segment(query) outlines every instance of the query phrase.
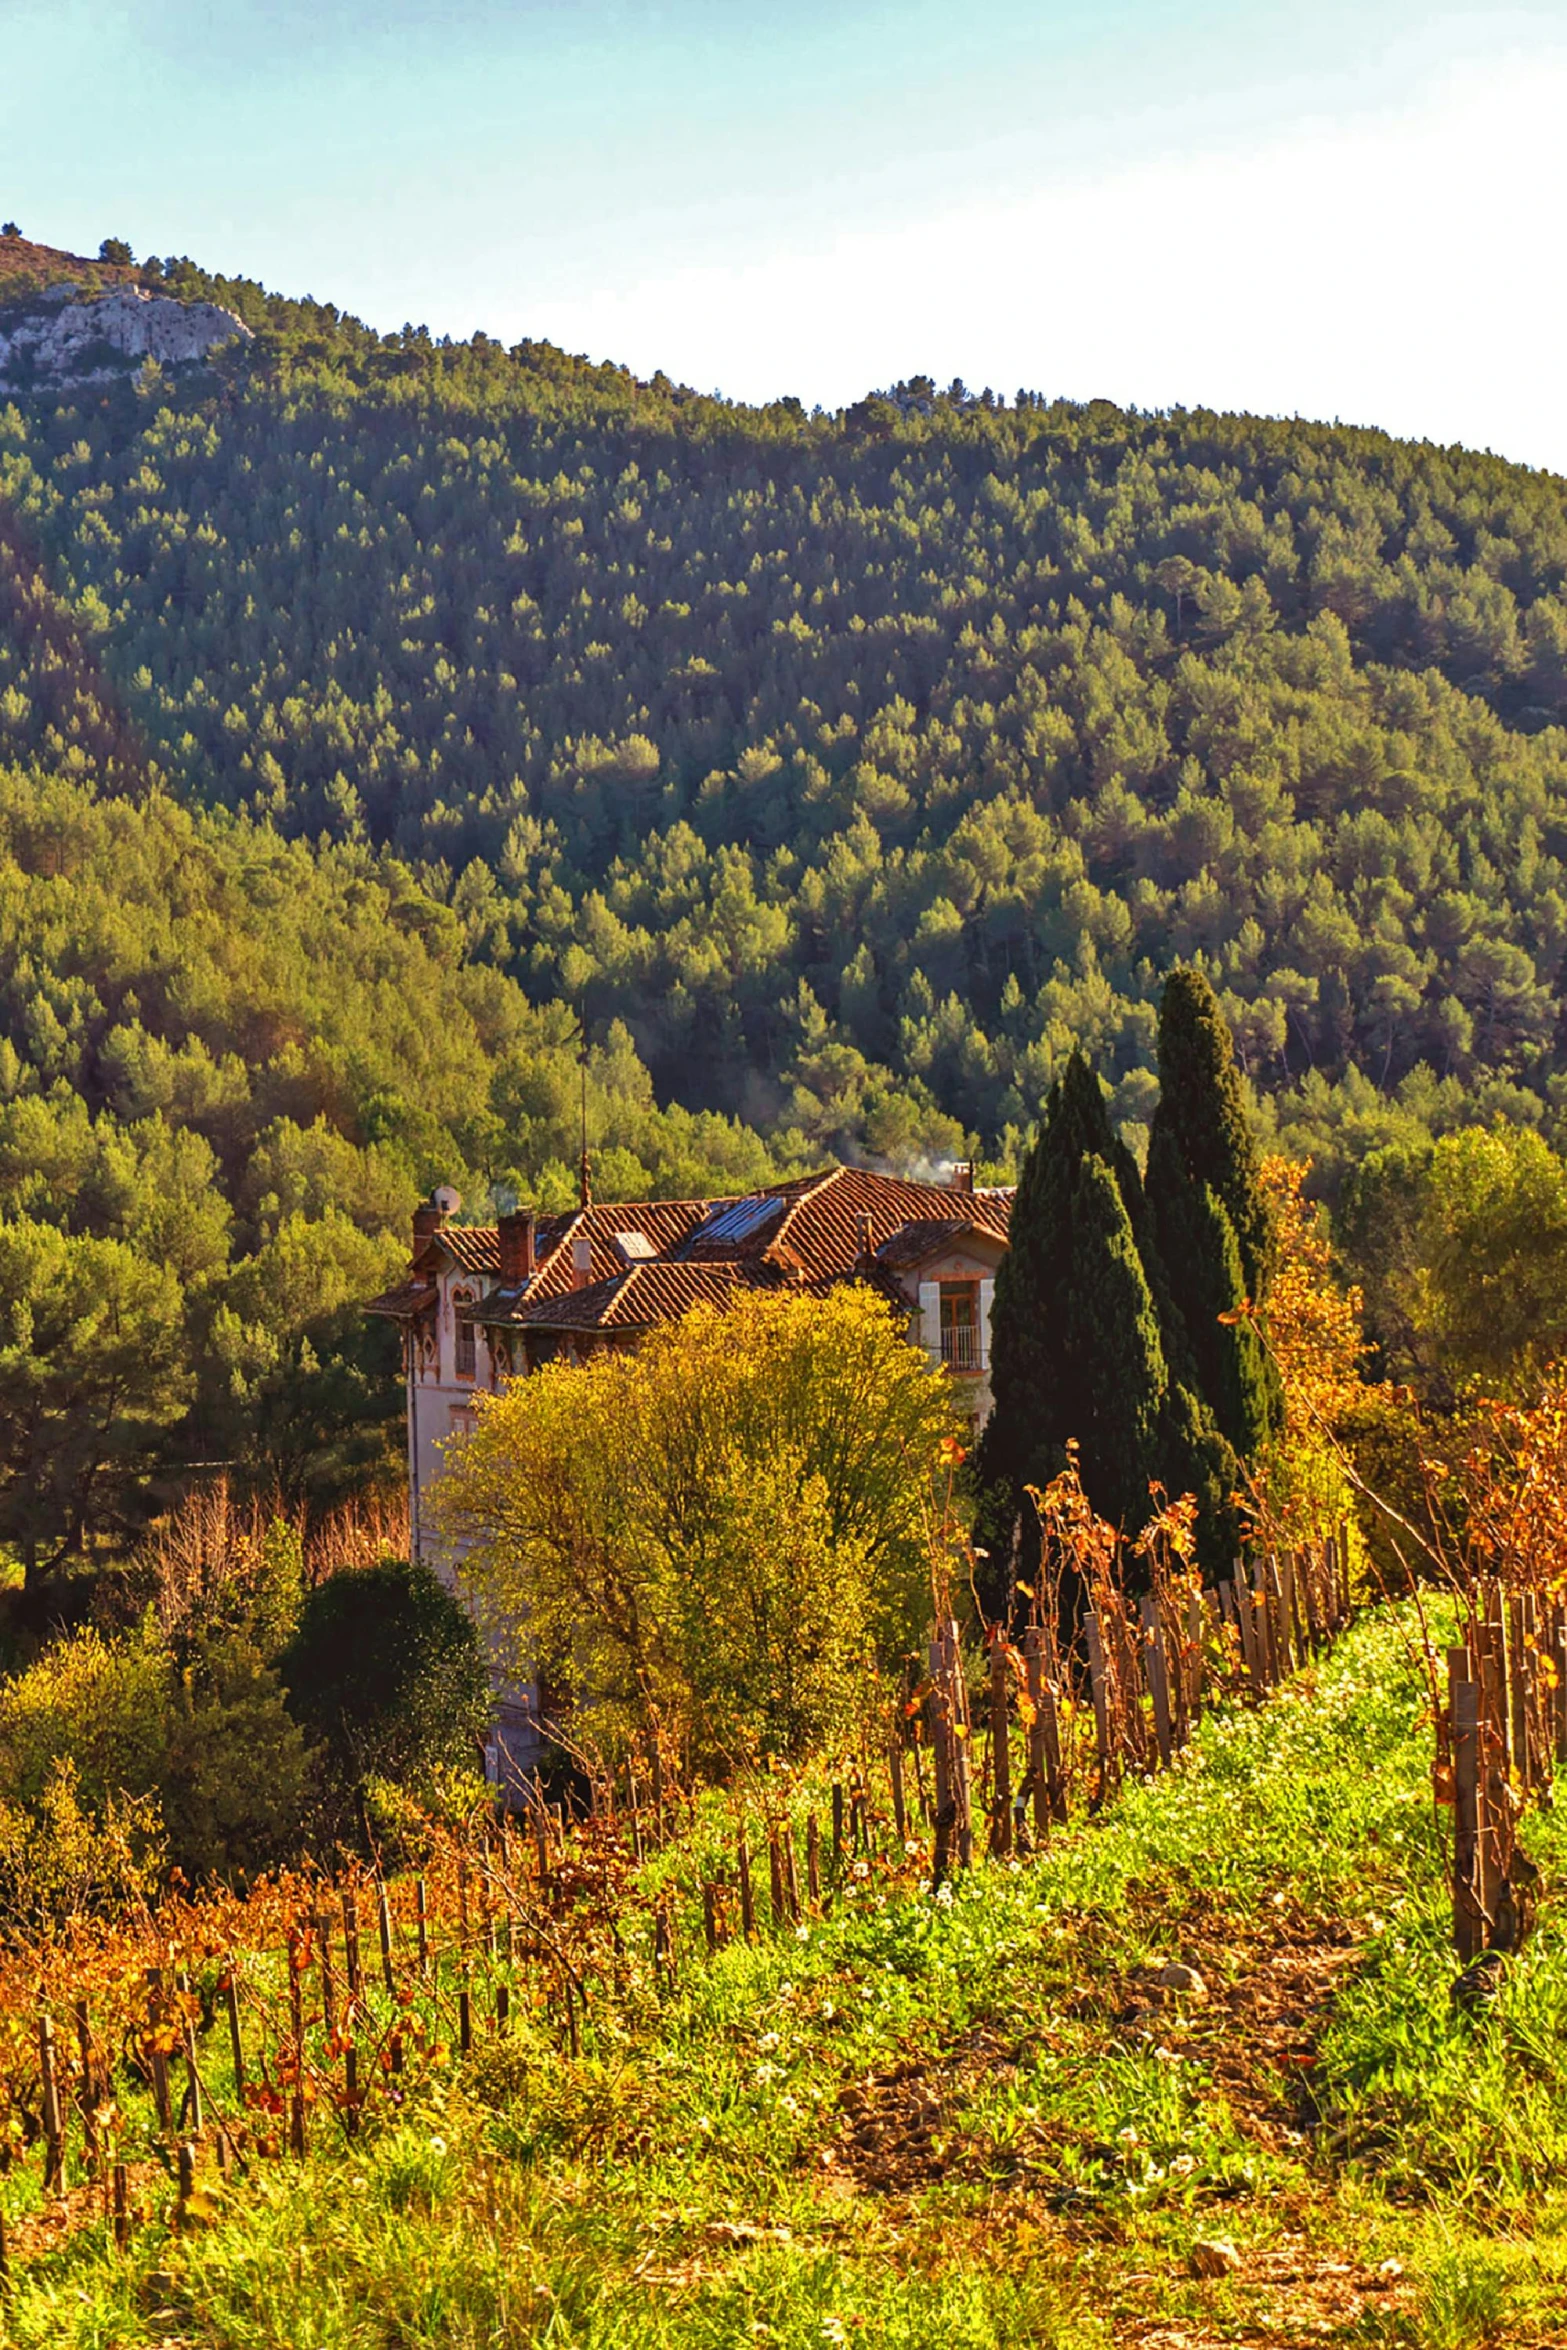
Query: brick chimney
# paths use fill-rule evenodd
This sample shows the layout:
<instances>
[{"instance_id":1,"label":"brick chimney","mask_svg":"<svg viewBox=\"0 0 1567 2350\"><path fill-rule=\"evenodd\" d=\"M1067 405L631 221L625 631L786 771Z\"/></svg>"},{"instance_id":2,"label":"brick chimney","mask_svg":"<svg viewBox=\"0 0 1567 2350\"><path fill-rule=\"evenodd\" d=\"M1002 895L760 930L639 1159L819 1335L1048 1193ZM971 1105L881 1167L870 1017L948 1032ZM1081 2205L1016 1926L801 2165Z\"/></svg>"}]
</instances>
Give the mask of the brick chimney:
<instances>
[{"instance_id":1,"label":"brick chimney","mask_svg":"<svg viewBox=\"0 0 1567 2350\"><path fill-rule=\"evenodd\" d=\"M425 1240L441 1229L450 1217L458 1212L462 1205L462 1195L450 1185L442 1184L435 1188L429 1201L416 1208L413 1217L413 1237L415 1249Z\"/></svg>"},{"instance_id":2,"label":"brick chimney","mask_svg":"<svg viewBox=\"0 0 1567 2350\"><path fill-rule=\"evenodd\" d=\"M973 1161L967 1162L954 1162L949 1178L949 1188L957 1191L971 1193L975 1190Z\"/></svg>"},{"instance_id":3,"label":"brick chimney","mask_svg":"<svg viewBox=\"0 0 1567 2350\"><path fill-rule=\"evenodd\" d=\"M531 1277L536 1268L535 1215L531 1208L503 1215L498 1219L499 1275L501 1284L506 1287L519 1287Z\"/></svg>"},{"instance_id":4,"label":"brick chimney","mask_svg":"<svg viewBox=\"0 0 1567 2350\"><path fill-rule=\"evenodd\" d=\"M447 1219L445 1210L433 1202L420 1204L415 1210L412 1221L413 1243L415 1250L443 1227Z\"/></svg>"},{"instance_id":5,"label":"brick chimney","mask_svg":"<svg viewBox=\"0 0 1567 2350\"><path fill-rule=\"evenodd\" d=\"M572 1239L572 1255L573 1289L583 1289L592 1283L591 1237L586 1230L581 1230Z\"/></svg>"}]
</instances>

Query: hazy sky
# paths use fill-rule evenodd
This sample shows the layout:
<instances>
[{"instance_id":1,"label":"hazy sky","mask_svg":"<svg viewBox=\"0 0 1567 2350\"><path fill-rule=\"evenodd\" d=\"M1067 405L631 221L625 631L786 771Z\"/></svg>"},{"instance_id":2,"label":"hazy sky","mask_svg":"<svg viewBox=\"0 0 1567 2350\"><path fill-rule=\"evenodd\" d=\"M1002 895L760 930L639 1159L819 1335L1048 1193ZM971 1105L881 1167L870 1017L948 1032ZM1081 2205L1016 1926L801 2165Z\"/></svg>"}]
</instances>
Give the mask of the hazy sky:
<instances>
[{"instance_id":1,"label":"hazy sky","mask_svg":"<svg viewBox=\"0 0 1567 2350\"><path fill-rule=\"evenodd\" d=\"M831 405L912 373L1157 407L1196 403L1333 417L1482 446L1567 472L1567 331L1561 259L1567 204L1567 4L1449 10L1402 0L635 0L212 0L0 0L0 214L42 240L94 252L103 234L335 299L379 326L536 336L745 398L789 392Z\"/></svg>"}]
</instances>

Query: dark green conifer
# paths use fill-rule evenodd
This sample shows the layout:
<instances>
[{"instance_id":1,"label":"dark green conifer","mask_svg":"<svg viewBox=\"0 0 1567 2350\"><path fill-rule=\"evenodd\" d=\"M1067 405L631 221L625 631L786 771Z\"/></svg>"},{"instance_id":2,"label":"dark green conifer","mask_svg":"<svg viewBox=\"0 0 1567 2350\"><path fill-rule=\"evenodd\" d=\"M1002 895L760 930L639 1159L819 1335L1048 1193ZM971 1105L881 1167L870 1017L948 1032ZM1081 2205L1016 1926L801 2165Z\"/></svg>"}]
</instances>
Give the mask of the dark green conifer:
<instances>
[{"instance_id":1,"label":"dark green conifer","mask_svg":"<svg viewBox=\"0 0 1567 2350\"><path fill-rule=\"evenodd\" d=\"M1158 1473L1168 1382L1156 1311L1120 1185L1109 1161L1095 1152L1081 1160L1071 1202L1071 1272L1062 1301L1063 1418L1079 1436L1084 1487L1101 1515L1135 1533L1150 1515L1149 1483Z\"/></svg>"},{"instance_id":2,"label":"dark green conifer","mask_svg":"<svg viewBox=\"0 0 1567 2350\"><path fill-rule=\"evenodd\" d=\"M1111 1128L1098 1080L1081 1054L1075 1052L1049 1098L1042 1128L1024 1163L1012 1213L1008 1252L998 1273L991 1325L991 1370L995 1407L980 1450L981 1536L997 1563L1009 1552L1024 1485L1044 1485L1066 1465L1068 1440L1078 1440L1085 1487L1100 1513L1135 1530L1147 1517L1149 1480L1160 1473L1168 1381L1156 1309L1134 1235L1141 1206L1138 1170Z\"/></svg>"},{"instance_id":3,"label":"dark green conifer","mask_svg":"<svg viewBox=\"0 0 1567 2350\"><path fill-rule=\"evenodd\" d=\"M1252 1459L1280 1419L1278 1379L1249 1310L1264 1303L1271 1269L1271 1227L1227 1028L1214 992L1201 972L1184 968L1171 974L1162 997L1159 1040L1160 1100L1152 1121L1144 1193L1146 1212L1145 1256L1157 1262L1156 1289L1173 1376L1241 1461ZM1185 1472L1183 1436L1174 1431L1169 1480L1178 1490L1196 1486L1199 1478Z\"/></svg>"},{"instance_id":4,"label":"dark green conifer","mask_svg":"<svg viewBox=\"0 0 1567 2350\"><path fill-rule=\"evenodd\" d=\"M1169 1137L1191 1184L1208 1184L1227 1213L1235 1233L1245 1294L1259 1307L1264 1303L1271 1272L1272 1230L1228 1025L1210 982L1199 968L1181 966L1168 975L1161 996L1158 1041L1159 1101L1153 1128Z\"/></svg>"}]
</instances>

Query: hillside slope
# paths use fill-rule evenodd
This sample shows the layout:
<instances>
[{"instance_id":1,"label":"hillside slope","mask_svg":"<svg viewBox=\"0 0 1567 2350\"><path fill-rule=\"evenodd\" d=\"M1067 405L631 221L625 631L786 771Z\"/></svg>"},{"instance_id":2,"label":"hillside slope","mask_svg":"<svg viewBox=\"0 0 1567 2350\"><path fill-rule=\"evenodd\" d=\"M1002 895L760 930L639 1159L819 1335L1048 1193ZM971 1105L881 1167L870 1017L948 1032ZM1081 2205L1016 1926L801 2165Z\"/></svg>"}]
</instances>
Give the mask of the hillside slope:
<instances>
[{"instance_id":1,"label":"hillside slope","mask_svg":"<svg viewBox=\"0 0 1567 2350\"><path fill-rule=\"evenodd\" d=\"M1171 958L1202 954L1226 996L1248 1068L1299 1135L1386 1126L1375 1100L1402 1086L1409 1115L1439 1124L1478 1108L1551 1119L1561 1079L1561 964L1567 944L1567 488L1498 460L1304 423L981 399L915 382L837 416L736 408L535 345L437 344L420 328L380 339L325 304L296 305L171 262L158 283L238 312L256 341L203 376L14 402L0 422L0 506L82 634L151 768L185 799L251 811L286 833L392 844L451 913L470 954L630 1030L662 1093L834 1146L905 1158L962 1142L1009 1157L1074 1034L1099 1052L1130 1123L1149 1106L1153 991ZM0 744L12 757L96 762L51 708L48 674L11 629L0 647Z\"/></svg>"},{"instance_id":2,"label":"hillside slope","mask_svg":"<svg viewBox=\"0 0 1567 2350\"><path fill-rule=\"evenodd\" d=\"M704 1955L700 1887L734 1851L724 1798L652 1862L571 2046L549 2001L547 1957L520 1965L506 2037L490 2027L493 1976L477 1937L466 1967L476 2038L458 2079L410 2063L402 2113L347 2139L325 2102L311 2111L309 2163L256 2161L224 2183L200 2150L207 2224L168 2233L174 2183L143 2164L135 2190L153 2218L122 2255L86 2194L72 2235L37 2210L37 2162L12 2187L12 2337L19 2345L179 2342L240 2350L283 2341L364 2350L508 2342L659 2350L757 2341L792 2350L832 2346L1192 2350L1241 2341L1449 2349L1561 2340L1567 2304L1561 2179L1567 2120L1560 2050L1567 1952L1554 1898L1494 2001L1473 2017L1454 2006L1444 1854L1433 1817L1424 1688L1391 1610L1373 1610L1332 1657L1260 1711L1210 1716L1183 1768L1139 1785L1023 1863L980 1864L934 1901L914 1870L859 1863L804 1918ZM218 2111L231 2096L225 2023L216 2004L200 2059ZM1529 1832L1553 1896L1564 1864L1558 1822L1543 1814ZM653 1957L653 1901L673 1914L674 1981ZM1161 1992L1158 1972L1172 1960L1197 1970L1203 1997ZM273 1959L281 1939L279 1905L261 1899ZM190 1963L203 1982L223 1961L196 1951ZM381 2013L379 1971L370 1965L366 2008Z\"/></svg>"}]
</instances>

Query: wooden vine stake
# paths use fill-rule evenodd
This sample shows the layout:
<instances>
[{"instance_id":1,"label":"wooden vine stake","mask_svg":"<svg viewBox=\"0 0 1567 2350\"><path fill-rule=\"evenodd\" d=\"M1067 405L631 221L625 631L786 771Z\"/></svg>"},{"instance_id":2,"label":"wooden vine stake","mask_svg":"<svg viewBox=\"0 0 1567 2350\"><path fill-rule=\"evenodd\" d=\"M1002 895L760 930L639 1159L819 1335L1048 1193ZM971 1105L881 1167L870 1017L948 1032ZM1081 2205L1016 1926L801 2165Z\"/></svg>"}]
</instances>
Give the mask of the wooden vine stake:
<instances>
[{"instance_id":1,"label":"wooden vine stake","mask_svg":"<svg viewBox=\"0 0 1567 2350\"><path fill-rule=\"evenodd\" d=\"M1144 1648L1143 1658L1144 1670L1153 1706L1155 1735L1161 1767L1168 1768L1173 1760L1174 1742L1170 1678L1158 1603L1153 1596L1145 1596L1139 1605Z\"/></svg>"},{"instance_id":2,"label":"wooden vine stake","mask_svg":"<svg viewBox=\"0 0 1567 2350\"><path fill-rule=\"evenodd\" d=\"M1108 1798L1115 1774L1115 1757L1111 1713L1111 1701L1105 1644L1097 1615L1091 1609L1085 1619L1085 1635L1088 1654L1096 1739L1097 1794L1100 1803Z\"/></svg>"},{"instance_id":3,"label":"wooden vine stake","mask_svg":"<svg viewBox=\"0 0 1567 2350\"><path fill-rule=\"evenodd\" d=\"M296 2159L303 2159L306 2151L306 2132L304 2082L304 2026L302 1973L307 1960L306 1944L297 1926L291 1926L288 1933L287 1961L290 1996L291 2054L294 2075L290 2101L290 2148Z\"/></svg>"},{"instance_id":4,"label":"wooden vine stake","mask_svg":"<svg viewBox=\"0 0 1567 2350\"><path fill-rule=\"evenodd\" d=\"M163 2045L164 2020L163 2007L163 1973L161 1967L153 1966L147 1969L147 1985L149 1997L149 2063L159 2134L166 2139L171 2134L172 2122L166 2053Z\"/></svg>"},{"instance_id":5,"label":"wooden vine stake","mask_svg":"<svg viewBox=\"0 0 1567 2350\"><path fill-rule=\"evenodd\" d=\"M245 2060L238 2001L237 1978L237 1959L231 1956L224 1978L223 1988L229 2033L233 2082L236 2098L243 2101L245 2085Z\"/></svg>"},{"instance_id":6,"label":"wooden vine stake","mask_svg":"<svg viewBox=\"0 0 1567 2350\"><path fill-rule=\"evenodd\" d=\"M797 1868L797 1858L792 1823L786 1820L782 1834L782 1846L784 1865L784 1880L790 1922L799 1923L802 1913L802 1908Z\"/></svg>"},{"instance_id":7,"label":"wooden vine stake","mask_svg":"<svg viewBox=\"0 0 1567 2350\"><path fill-rule=\"evenodd\" d=\"M1471 1679L1468 1648L1456 1647L1448 1650L1449 1704L1452 1736L1454 1828L1454 1935L1456 1951L1466 1967L1478 1957L1484 1947L1485 1925L1480 1894L1480 1687Z\"/></svg>"},{"instance_id":8,"label":"wooden vine stake","mask_svg":"<svg viewBox=\"0 0 1567 2350\"><path fill-rule=\"evenodd\" d=\"M748 1945L755 1937L755 1914L748 1839L743 1826L737 1839L737 1873L740 1891L742 1938Z\"/></svg>"},{"instance_id":9,"label":"wooden vine stake","mask_svg":"<svg viewBox=\"0 0 1567 2350\"><path fill-rule=\"evenodd\" d=\"M379 1879L376 1884L378 1937L384 1986L389 1997L395 1997L396 1988L393 1961L393 1949L390 1910L387 1886Z\"/></svg>"},{"instance_id":10,"label":"wooden vine stake","mask_svg":"<svg viewBox=\"0 0 1567 2350\"><path fill-rule=\"evenodd\" d=\"M183 2052L187 2076L187 2102L189 2125L193 2137L199 2139L204 2130L203 2096L198 2068L194 2027L188 2019L183 2026Z\"/></svg>"},{"instance_id":11,"label":"wooden vine stake","mask_svg":"<svg viewBox=\"0 0 1567 2350\"><path fill-rule=\"evenodd\" d=\"M1005 1644L998 1631L991 1639L989 1667L990 1729L992 1772L992 1807L989 1849L992 1857L1006 1857L1013 1849L1011 1764L1009 1734L1008 1675L1009 1658Z\"/></svg>"},{"instance_id":12,"label":"wooden vine stake","mask_svg":"<svg viewBox=\"0 0 1567 2350\"><path fill-rule=\"evenodd\" d=\"M62 2191L64 2169L64 2137L53 2025L47 2009L41 2007L37 2025L41 2084L41 2116L45 2150L45 2191L52 2194Z\"/></svg>"},{"instance_id":13,"label":"wooden vine stake","mask_svg":"<svg viewBox=\"0 0 1567 2350\"><path fill-rule=\"evenodd\" d=\"M934 1839L932 1883L939 1888L954 1857L964 1867L972 1862L971 1785L967 1709L956 1625L951 1620L937 1627L929 1649L930 1683L926 1709L934 1772Z\"/></svg>"},{"instance_id":14,"label":"wooden vine stake","mask_svg":"<svg viewBox=\"0 0 1567 2350\"><path fill-rule=\"evenodd\" d=\"M77 2103L82 2120L85 2156L90 2176L99 2176L101 2161L98 2111L101 2099L97 2067L94 2065L88 2001L79 1997L74 2004L78 2057Z\"/></svg>"},{"instance_id":15,"label":"wooden vine stake","mask_svg":"<svg viewBox=\"0 0 1567 2350\"><path fill-rule=\"evenodd\" d=\"M329 1914L323 1907L317 1913L314 1921L318 1944L319 1972L324 2026L329 2037L335 2034L336 2024L335 1992L331 1953L331 1926Z\"/></svg>"},{"instance_id":16,"label":"wooden vine stake","mask_svg":"<svg viewBox=\"0 0 1567 2350\"><path fill-rule=\"evenodd\" d=\"M354 2008L360 2004L363 1992L361 1955L356 1897L351 1891L345 1890L341 1901L349 2007Z\"/></svg>"},{"instance_id":17,"label":"wooden vine stake","mask_svg":"<svg viewBox=\"0 0 1567 2350\"><path fill-rule=\"evenodd\" d=\"M889 1772L895 1832L900 1855L908 1840L908 1822L902 1744L895 1734L889 1750Z\"/></svg>"}]
</instances>

